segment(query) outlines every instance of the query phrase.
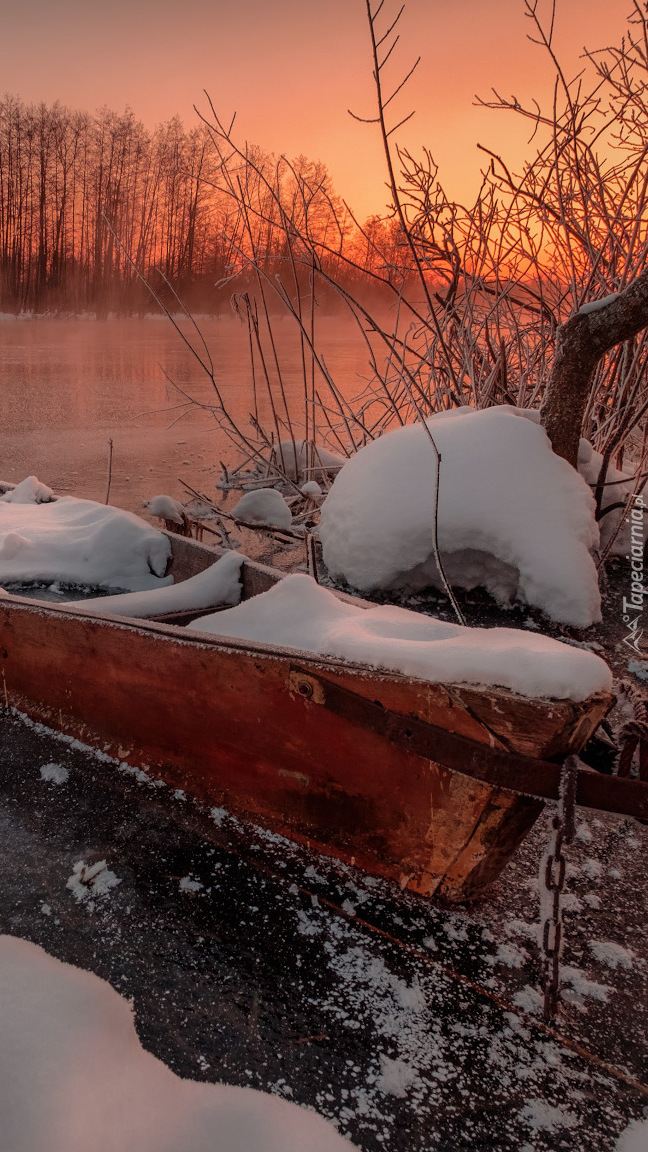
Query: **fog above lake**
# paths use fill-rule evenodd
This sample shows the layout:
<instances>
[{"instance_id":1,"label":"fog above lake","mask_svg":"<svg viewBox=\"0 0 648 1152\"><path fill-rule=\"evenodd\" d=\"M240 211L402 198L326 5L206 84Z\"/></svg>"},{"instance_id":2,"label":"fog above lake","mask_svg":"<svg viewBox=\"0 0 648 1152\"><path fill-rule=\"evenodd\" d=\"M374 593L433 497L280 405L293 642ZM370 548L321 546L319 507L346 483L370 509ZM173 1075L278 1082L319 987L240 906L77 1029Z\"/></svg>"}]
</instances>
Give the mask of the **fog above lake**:
<instances>
[{"instance_id":1,"label":"fog above lake","mask_svg":"<svg viewBox=\"0 0 648 1152\"><path fill-rule=\"evenodd\" d=\"M163 373L203 404L215 402L213 388L165 317L98 321L93 319L5 318L0 319L0 383L2 399L2 436L0 440L0 480L19 481L31 473L59 492L105 500L109 438L113 440L111 502L139 513L142 501L162 492L185 500L182 480L214 497L222 459L229 465L238 462L238 454L208 411L193 407L185 416L177 406L183 401ZM248 331L235 317L200 320L200 327L207 341L225 403L246 431L253 404ZM317 319L319 344L337 386L348 398L361 391L369 371L366 348L351 321L332 317ZM300 415L303 411L303 383L300 346L295 325L286 317L274 323L286 393ZM260 413L265 421L269 416L269 404L259 383Z\"/></svg>"}]
</instances>

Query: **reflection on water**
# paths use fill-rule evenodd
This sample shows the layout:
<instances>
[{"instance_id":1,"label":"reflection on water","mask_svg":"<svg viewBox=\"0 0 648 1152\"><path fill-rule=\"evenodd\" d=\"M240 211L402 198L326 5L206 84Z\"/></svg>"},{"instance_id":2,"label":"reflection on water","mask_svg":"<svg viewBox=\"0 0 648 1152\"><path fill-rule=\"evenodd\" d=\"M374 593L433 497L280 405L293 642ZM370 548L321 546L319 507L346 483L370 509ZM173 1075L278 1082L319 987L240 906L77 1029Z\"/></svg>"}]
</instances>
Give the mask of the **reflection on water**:
<instances>
[{"instance_id":1,"label":"reflection on water","mask_svg":"<svg viewBox=\"0 0 648 1152\"><path fill-rule=\"evenodd\" d=\"M56 490L100 500L105 499L109 437L114 444L111 502L138 512L143 501L162 491L183 500L181 479L213 496L221 459L230 464L237 454L208 411L193 408L186 416L178 407L181 399L163 373L205 405L214 402L213 388L166 319L154 317L137 320L12 319L0 319L0 387L2 423L0 442L0 480L18 481L33 473ZM245 428L253 405L247 330L234 318L200 321L214 361L216 379L225 402ZM320 341L329 370L342 393L350 397L361 390L367 369L367 354L351 323L328 317L318 321ZM291 407L303 412L303 387L301 353L294 326L285 318L275 326L285 390ZM269 419L269 400L260 386L258 394L260 417Z\"/></svg>"}]
</instances>

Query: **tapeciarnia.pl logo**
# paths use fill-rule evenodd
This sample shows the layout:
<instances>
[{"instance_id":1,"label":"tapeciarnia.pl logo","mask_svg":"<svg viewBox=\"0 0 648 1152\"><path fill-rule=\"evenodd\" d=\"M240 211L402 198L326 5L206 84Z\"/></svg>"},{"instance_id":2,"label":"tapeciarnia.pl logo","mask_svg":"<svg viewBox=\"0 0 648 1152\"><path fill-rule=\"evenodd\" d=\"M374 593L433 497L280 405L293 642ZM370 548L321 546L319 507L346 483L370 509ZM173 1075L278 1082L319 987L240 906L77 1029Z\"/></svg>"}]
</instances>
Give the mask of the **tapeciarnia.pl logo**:
<instances>
[{"instance_id":1,"label":"tapeciarnia.pl logo","mask_svg":"<svg viewBox=\"0 0 648 1152\"><path fill-rule=\"evenodd\" d=\"M648 595L648 591L644 586L644 547L643 519L646 508L642 494L636 494L633 499L633 506L627 519L630 526L630 551L626 558L630 561L631 580L630 597L623 596L623 620L629 627L628 633L622 642L639 655L643 655L640 643L643 632L641 625L644 605L644 597Z\"/></svg>"}]
</instances>

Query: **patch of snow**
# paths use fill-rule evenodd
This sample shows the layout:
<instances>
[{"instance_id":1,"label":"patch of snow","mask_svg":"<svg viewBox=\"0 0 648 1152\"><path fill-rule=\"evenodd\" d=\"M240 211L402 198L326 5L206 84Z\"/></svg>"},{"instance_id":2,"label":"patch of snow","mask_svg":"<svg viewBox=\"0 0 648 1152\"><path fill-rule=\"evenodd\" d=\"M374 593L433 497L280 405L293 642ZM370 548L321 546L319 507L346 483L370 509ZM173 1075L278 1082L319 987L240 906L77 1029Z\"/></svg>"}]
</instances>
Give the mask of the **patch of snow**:
<instances>
[{"instance_id":1,"label":"patch of snow","mask_svg":"<svg viewBox=\"0 0 648 1152\"><path fill-rule=\"evenodd\" d=\"M194 893L203 889L204 885L198 880L190 875L182 877L179 882L179 888L181 892L187 892Z\"/></svg>"},{"instance_id":2,"label":"patch of snow","mask_svg":"<svg viewBox=\"0 0 648 1152\"><path fill-rule=\"evenodd\" d=\"M307 470L307 462L312 461L310 465L310 478L322 478L328 473L336 473L346 462L346 458L340 456L319 445L314 445L314 451L310 444L300 439L295 439L294 445L292 440L282 441L279 449L273 448L273 457L276 463L289 478L295 480Z\"/></svg>"},{"instance_id":3,"label":"patch of snow","mask_svg":"<svg viewBox=\"0 0 648 1152\"><path fill-rule=\"evenodd\" d=\"M622 946L612 941L603 941L589 940L589 947L596 959L614 969L618 967L631 968L636 954L630 949Z\"/></svg>"},{"instance_id":4,"label":"patch of snow","mask_svg":"<svg viewBox=\"0 0 648 1152\"><path fill-rule=\"evenodd\" d=\"M417 1074L413 1068L402 1060L395 1060L381 1053L381 1071L376 1083L378 1091L401 1098L407 1097L407 1090L416 1082Z\"/></svg>"},{"instance_id":5,"label":"patch of snow","mask_svg":"<svg viewBox=\"0 0 648 1152\"><path fill-rule=\"evenodd\" d=\"M63 784L69 779L69 770L62 765L55 763L48 763L40 767L40 775L43 780L57 784Z\"/></svg>"},{"instance_id":6,"label":"patch of snow","mask_svg":"<svg viewBox=\"0 0 648 1152\"><path fill-rule=\"evenodd\" d=\"M648 1120L635 1120L629 1124L627 1128L622 1132L614 1149L614 1152L648 1152Z\"/></svg>"},{"instance_id":7,"label":"patch of snow","mask_svg":"<svg viewBox=\"0 0 648 1152\"><path fill-rule=\"evenodd\" d=\"M560 973L562 982L569 986L579 997L589 997L602 1002L607 1002L610 988L607 986L588 979L580 969L566 965L561 967Z\"/></svg>"},{"instance_id":8,"label":"patch of snow","mask_svg":"<svg viewBox=\"0 0 648 1152\"><path fill-rule=\"evenodd\" d=\"M510 944L500 944L495 955L495 961L507 967L516 968L521 968L524 964L528 956L525 951Z\"/></svg>"},{"instance_id":9,"label":"patch of snow","mask_svg":"<svg viewBox=\"0 0 648 1152\"><path fill-rule=\"evenodd\" d=\"M121 879L108 869L106 860L90 865L81 860L74 864L72 876L68 880L66 886L72 893L78 902L92 901L96 898L106 896L110 890L121 883Z\"/></svg>"},{"instance_id":10,"label":"patch of snow","mask_svg":"<svg viewBox=\"0 0 648 1152\"><path fill-rule=\"evenodd\" d=\"M538 1014L542 1011L544 1002L542 994L530 985L527 985L515 994L512 1001L514 1005L526 1012L534 1015Z\"/></svg>"},{"instance_id":11,"label":"patch of snow","mask_svg":"<svg viewBox=\"0 0 648 1152\"><path fill-rule=\"evenodd\" d=\"M601 544L602 548L606 547L611 537L615 535L614 543L611 548L611 555L629 556L633 546L638 550L633 558L642 559L643 548L648 532L648 516L643 515L645 508L645 499L638 495L635 499L636 515L632 518L632 508L619 528L624 512L623 508L611 510L600 520ZM601 506L603 510L610 505L621 501L625 502L635 489L635 479L609 463L607 468ZM582 437L579 444L578 461L578 470L593 491L597 483L604 457L594 450L589 442ZM643 491L648 494L648 484Z\"/></svg>"},{"instance_id":12,"label":"patch of snow","mask_svg":"<svg viewBox=\"0 0 648 1152\"><path fill-rule=\"evenodd\" d=\"M552 1132L560 1128L573 1129L579 1121L577 1116L559 1107L553 1106L541 1098L535 1098L528 1101L520 1111L518 1115L533 1131L548 1131Z\"/></svg>"},{"instance_id":13,"label":"patch of snow","mask_svg":"<svg viewBox=\"0 0 648 1152\"><path fill-rule=\"evenodd\" d=\"M232 513L237 519L261 526L265 525L285 529L290 528L292 521L292 513L282 495L275 488L262 488L257 490L245 493L233 508Z\"/></svg>"},{"instance_id":14,"label":"patch of snow","mask_svg":"<svg viewBox=\"0 0 648 1152\"><path fill-rule=\"evenodd\" d=\"M618 293L612 293L600 299L587 302L581 305L578 311L577 315L587 315L601 310L614 301L618 299Z\"/></svg>"},{"instance_id":15,"label":"patch of snow","mask_svg":"<svg viewBox=\"0 0 648 1152\"><path fill-rule=\"evenodd\" d=\"M315 481L311 480L303 484L300 489L303 495L314 499L322 495L322 490L319 484Z\"/></svg>"},{"instance_id":16,"label":"patch of snow","mask_svg":"<svg viewBox=\"0 0 648 1152\"><path fill-rule=\"evenodd\" d=\"M184 581L149 591L134 592L69 602L65 606L108 615L119 615L127 617L144 617L192 610L201 611L223 604L230 605L238 604L241 595L240 570L245 558L237 552L228 552L207 569Z\"/></svg>"},{"instance_id":17,"label":"patch of snow","mask_svg":"<svg viewBox=\"0 0 648 1152\"><path fill-rule=\"evenodd\" d=\"M641 680L648 681L648 661L644 660L639 661L635 660L630 660L627 666L627 670Z\"/></svg>"},{"instance_id":18,"label":"patch of snow","mask_svg":"<svg viewBox=\"0 0 648 1152\"><path fill-rule=\"evenodd\" d=\"M523 410L500 406L478 411L461 408L435 415L426 422L442 457L439 492L438 541L449 582L468 589L482 584L502 604L516 597L560 622L585 627L600 619L600 598L596 568L591 552L600 542L591 490L575 470L552 452L547 435L534 419L522 419ZM418 424L391 431L362 448L340 471L323 506L320 532L325 563L333 579L342 578L359 590L418 588L440 582L432 545L436 469L435 454L424 429Z\"/></svg>"},{"instance_id":19,"label":"patch of snow","mask_svg":"<svg viewBox=\"0 0 648 1152\"><path fill-rule=\"evenodd\" d=\"M23 504L46 503L55 499L55 494L50 488L38 480L37 476L30 476L0 496L0 502Z\"/></svg>"},{"instance_id":20,"label":"patch of snow","mask_svg":"<svg viewBox=\"0 0 648 1152\"><path fill-rule=\"evenodd\" d=\"M609 690L612 676L606 664L594 654L538 634L503 628L467 628L393 606L364 607L342 601L307 575L292 574L279 581L273 588L231 609L192 621L189 628L348 660L378 669L386 669L435 683L464 683L501 686L528 696L583 700L593 692Z\"/></svg>"},{"instance_id":21,"label":"patch of snow","mask_svg":"<svg viewBox=\"0 0 648 1152\"><path fill-rule=\"evenodd\" d=\"M0 939L0 1108L2 1119L2 1147L13 1152L167 1152L303 1152L351 1152L353 1146L317 1113L253 1089L182 1080L141 1046L134 1024L132 1008L112 987L94 975L58 961L32 943L4 935Z\"/></svg>"},{"instance_id":22,"label":"patch of snow","mask_svg":"<svg viewBox=\"0 0 648 1152\"><path fill-rule=\"evenodd\" d=\"M173 580L164 576L170 553L170 543L167 537L133 514L88 500L62 497L48 503L0 503L0 580L9 581L42 582L59 581L93 586L126 588L132 590L159 587Z\"/></svg>"},{"instance_id":23,"label":"patch of snow","mask_svg":"<svg viewBox=\"0 0 648 1152\"><path fill-rule=\"evenodd\" d=\"M181 503L167 495L158 495L149 500L145 506L147 507L150 515L164 519L179 525L183 525L186 519L186 515L184 507Z\"/></svg>"}]
</instances>

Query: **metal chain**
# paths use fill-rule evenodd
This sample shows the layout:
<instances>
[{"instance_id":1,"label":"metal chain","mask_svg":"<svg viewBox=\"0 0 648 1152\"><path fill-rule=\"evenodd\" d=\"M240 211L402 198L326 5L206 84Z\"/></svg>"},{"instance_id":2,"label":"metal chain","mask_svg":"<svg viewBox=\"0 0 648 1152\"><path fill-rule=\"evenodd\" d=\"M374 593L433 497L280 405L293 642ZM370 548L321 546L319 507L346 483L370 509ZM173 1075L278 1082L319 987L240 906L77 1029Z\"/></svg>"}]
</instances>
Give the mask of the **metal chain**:
<instances>
[{"instance_id":1,"label":"metal chain","mask_svg":"<svg viewBox=\"0 0 648 1152\"><path fill-rule=\"evenodd\" d=\"M565 882L566 868L563 845L571 843L575 832L575 801L578 759L570 755L565 761L561 776L560 799L552 823L553 832L548 853L541 863L540 883L548 899L542 902L543 911L548 908L549 914L543 919L542 928L544 1006L544 1018L548 1023L554 1020L557 1012L560 986L560 962L563 938L562 910L560 901Z\"/></svg>"}]
</instances>

